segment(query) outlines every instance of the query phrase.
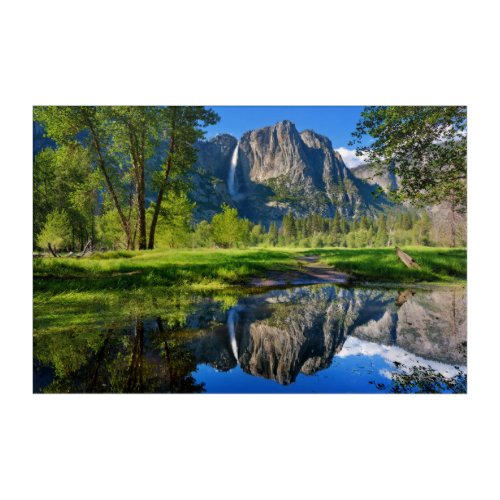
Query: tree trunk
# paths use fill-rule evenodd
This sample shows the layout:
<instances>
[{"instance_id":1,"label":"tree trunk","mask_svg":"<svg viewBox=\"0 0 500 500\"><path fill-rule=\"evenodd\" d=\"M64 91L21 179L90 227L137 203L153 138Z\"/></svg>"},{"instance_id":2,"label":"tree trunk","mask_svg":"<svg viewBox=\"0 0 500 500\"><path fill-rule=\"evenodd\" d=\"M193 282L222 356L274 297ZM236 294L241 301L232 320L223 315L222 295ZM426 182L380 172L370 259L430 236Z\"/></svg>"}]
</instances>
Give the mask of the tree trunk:
<instances>
[{"instance_id":1,"label":"tree trunk","mask_svg":"<svg viewBox=\"0 0 500 500\"><path fill-rule=\"evenodd\" d=\"M173 113L172 128L170 138L170 142L167 163L165 171L165 176L159 190L154 212L150 228L148 249L152 250L154 247L155 232L165 188L167 184L173 161L173 156L175 149L176 108L174 106Z\"/></svg>"},{"instance_id":2,"label":"tree trunk","mask_svg":"<svg viewBox=\"0 0 500 500\"><path fill-rule=\"evenodd\" d=\"M451 218L450 222L451 238L451 247L455 247L456 245L456 207L455 200L456 199L452 198L451 205Z\"/></svg>"},{"instance_id":3,"label":"tree trunk","mask_svg":"<svg viewBox=\"0 0 500 500\"><path fill-rule=\"evenodd\" d=\"M93 143L98 156L98 165L103 175L109 192L112 198L120 218L121 224L126 237L126 246L129 250L131 241L131 232L129 223L125 217L110 178L106 169L104 158L102 153L100 141L95 130L95 128L90 118L86 115L86 121L92 136Z\"/></svg>"},{"instance_id":4,"label":"tree trunk","mask_svg":"<svg viewBox=\"0 0 500 500\"><path fill-rule=\"evenodd\" d=\"M131 123L128 123L130 150L133 163L133 168L136 182L137 198L138 221L139 227L139 250L143 250L147 248L146 231L145 191L145 158L144 154L145 142L145 134L144 127L141 133L141 141L140 144L135 129Z\"/></svg>"},{"instance_id":5,"label":"tree trunk","mask_svg":"<svg viewBox=\"0 0 500 500\"><path fill-rule=\"evenodd\" d=\"M170 349L168 343L168 335L164 328L163 323L161 317L157 317L157 323L159 332L164 336L164 344L166 361L169 378L169 390L172 391L173 378L173 373L171 360Z\"/></svg>"},{"instance_id":6,"label":"tree trunk","mask_svg":"<svg viewBox=\"0 0 500 500\"><path fill-rule=\"evenodd\" d=\"M142 163L139 167L139 175L138 198L138 204L139 226L139 249L144 251L147 247L146 230L146 221L145 198L145 181L144 166Z\"/></svg>"},{"instance_id":7,"label":"tree trunk","mask_svg":"<svg viewBox=\"0 0 500 500\"><path fill-rule=\"evenodd\" d=\"M141 147L139 157L139 181L138 192L139 214L139 249L147 249L146 222L145 195L145 131L143 127L141 134Z\"/></svg>"},{"instance_id":8,"label":"tree trunk","mask_svg":"<svg viewBox=\"0 0 500 500\"><path fill-rule=\"evenodd\" d=\"M59 257L55 251L49 241L48 246L48 248L51 254L55 257Z\"/></svg>"},{"instance_id":9,"label":"tree trunk","mask_svg":"<svg viewBox=\"0 0 500 500\"><path fill-rule=\"evenodd\" d=\"M93 240L89 239L80 255L76 256L79 258L83 257L92 247L92 241Z\"/></svg>"},{"instance_id":10,"label":"tree trunk","mask_svg":"<svg viewBox=\"0 0 500 500\"><path fill-rule=\"evenodd\" d=\"M96 363L89 385L87 392L92 393L96 390L97 386L98 377L99 371L104 360L105 352L109 342L109 332L105 339L96 357Z\"/></svg>"},{"instance_id":11,"label":"tree trunk","mask_svg":"<svg viewBox=\"0 0 500 500\"><path fill-rule=\"evenodd\" d=\"M128 392L133 392L137 391L141 392L142 388L142 362L144 343L144 321L136 319L135 330L135 337L133 347L131 362L129 366L128 375L125 391Z\"/></svg>"}]
</instances>

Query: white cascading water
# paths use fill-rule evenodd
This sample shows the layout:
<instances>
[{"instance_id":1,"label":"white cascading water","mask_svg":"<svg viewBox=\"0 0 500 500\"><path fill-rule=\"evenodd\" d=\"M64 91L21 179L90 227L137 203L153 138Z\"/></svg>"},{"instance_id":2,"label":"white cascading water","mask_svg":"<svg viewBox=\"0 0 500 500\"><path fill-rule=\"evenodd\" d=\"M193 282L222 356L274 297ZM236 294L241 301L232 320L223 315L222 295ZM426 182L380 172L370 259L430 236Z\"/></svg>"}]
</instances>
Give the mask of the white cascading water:
<instances>
[{"instance_id":1,"label":"white cascading water","mask_svg":"<svg viewBox=\"0 0 500 500\"><path fill-rule=\"evenodd\" d=\"M236 336L235 328L235 324L237 320L238 315L237 308L231 308L228 313L227 323L230 340L231 347L235 358L239 365L238 356L238 350Z\"/></svg>"},{"instance_id":2,"label":"white cascading water","mask_svg":"<svg viewBox=\"0 0 500 500\"><path fill-rule=\"evenodd\" d=\"M236 194L235 179L235 175L238 158L239 142L238 142L234 151L233 152L231 160L229 173L228 178L228 189L229 193L232 197Z\"/></svg>"}]
</instances>

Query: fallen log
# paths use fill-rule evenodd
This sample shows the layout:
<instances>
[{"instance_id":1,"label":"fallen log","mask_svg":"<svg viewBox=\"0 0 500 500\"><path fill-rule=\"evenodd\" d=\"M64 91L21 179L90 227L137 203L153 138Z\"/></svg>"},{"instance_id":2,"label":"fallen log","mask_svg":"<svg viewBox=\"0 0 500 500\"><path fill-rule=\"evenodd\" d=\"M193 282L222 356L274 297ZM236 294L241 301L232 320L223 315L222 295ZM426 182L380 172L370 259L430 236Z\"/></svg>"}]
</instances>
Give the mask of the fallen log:
<instances>
[{"instance_id":1,"label":"fallen log","mask_svg":"<svg viewBox=\"0 0 500 500\"><path fill-rule=\"evenodd\" d=\"M81 258L82 257L88 252L92 250L92 240L89 240L85 246L83 250L80 254L77 254L77 258Z\"/></svg>"},{"instance_id":2,"label":"fallen log","mask_svg":"<svg viewBox=\"0 0 500 500\"><path fill-rule=\"evenodd\" d=\"M402 251L399 247L395 247L396 254L405 265L410 268L420 268L420 266L413 260L411 256Z\"/></svg>"}]
</instances>

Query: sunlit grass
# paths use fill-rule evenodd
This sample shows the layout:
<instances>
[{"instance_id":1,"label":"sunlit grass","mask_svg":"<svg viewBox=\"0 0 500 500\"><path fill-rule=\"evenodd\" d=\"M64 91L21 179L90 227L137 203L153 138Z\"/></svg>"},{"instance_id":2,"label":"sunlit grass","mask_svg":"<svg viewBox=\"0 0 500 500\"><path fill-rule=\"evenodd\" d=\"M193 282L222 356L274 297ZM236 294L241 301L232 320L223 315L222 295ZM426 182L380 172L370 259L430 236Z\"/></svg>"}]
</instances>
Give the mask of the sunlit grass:
<instances>
[{"instance_id":1,"label":"sunlit grass","mask_svg":"<svg viewBox=\"0 0 500 500\"><path fill-rule=\"evenodd\" d=\"M435 282L452 283L466 280L467 269L466 258L467 254L466 249L458 248L403 247L403 250L409 254L419 264L420 269L406 267L397 256L393 248L363 249L317 249L308 251L307 253L319 255L322 262L332 266L337 270L346 272L359 279L377 282Z\"/></svg>"}]
</instances>

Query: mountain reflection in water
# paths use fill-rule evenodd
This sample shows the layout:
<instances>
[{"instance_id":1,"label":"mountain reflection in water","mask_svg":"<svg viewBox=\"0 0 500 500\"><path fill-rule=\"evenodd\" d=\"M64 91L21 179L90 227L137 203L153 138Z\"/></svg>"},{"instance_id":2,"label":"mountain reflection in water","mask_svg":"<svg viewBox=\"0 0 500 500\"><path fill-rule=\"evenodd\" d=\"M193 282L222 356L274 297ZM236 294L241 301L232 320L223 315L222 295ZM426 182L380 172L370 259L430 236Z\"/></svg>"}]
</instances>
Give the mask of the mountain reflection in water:
<instances>
[{"instance_id":1,"label":"mountain reflection in water","mask_svg":"<svg viewBox=\"0 0 500 500\"><path fill-rule=\"evenodd\" d=\"M137 318L126 328L93 329L82 333L37 333L34 337L34 392L286 392L362 393L373 392L465 392L465 385L455 383L464 379L466 370L466 289L403 290L364 288L347 288L330 285L322 285L273 291L240 299L237 305L224 311L224 304L207 299L194 304L183 325L166 325L161 318Z\"/></svg>"}]
</instances>

